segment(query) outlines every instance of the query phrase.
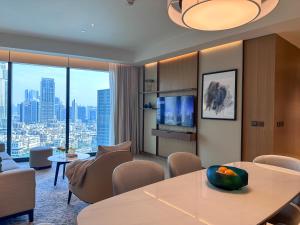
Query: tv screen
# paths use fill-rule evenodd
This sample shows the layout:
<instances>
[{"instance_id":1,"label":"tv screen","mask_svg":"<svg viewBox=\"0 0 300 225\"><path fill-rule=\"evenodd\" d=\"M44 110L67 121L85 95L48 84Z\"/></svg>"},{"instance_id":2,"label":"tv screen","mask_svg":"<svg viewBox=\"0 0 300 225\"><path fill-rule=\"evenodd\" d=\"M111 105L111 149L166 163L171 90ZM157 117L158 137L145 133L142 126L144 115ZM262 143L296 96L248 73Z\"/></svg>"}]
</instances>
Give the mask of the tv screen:
<instances>
[{"instance_id":1,"label":"tv screen","mask_svg":"<svg viewBox=\"0 0 300 225\"><path fill-rule=\"evenodd\" d=\"M168 97L159 97L157 100L157 123L160 124L177 126L194 127L194 109L195 97L193 96L172 96Z\"/></svg>"}]
</instances>

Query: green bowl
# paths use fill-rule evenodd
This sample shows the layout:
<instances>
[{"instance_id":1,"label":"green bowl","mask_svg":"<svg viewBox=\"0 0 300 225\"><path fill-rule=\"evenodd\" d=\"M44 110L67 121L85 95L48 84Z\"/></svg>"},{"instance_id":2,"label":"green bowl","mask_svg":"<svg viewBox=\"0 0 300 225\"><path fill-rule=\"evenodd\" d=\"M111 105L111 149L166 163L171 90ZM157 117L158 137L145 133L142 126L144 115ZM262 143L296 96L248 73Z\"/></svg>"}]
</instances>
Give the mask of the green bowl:
<instances>
[{"instance_id":1,"label":"green bowl","mask_svg":"<svg viewBox=\"0 0 300 225\"><path fill-rule=\"evenodd\" d=\"M245 170L234 167L229 166L225 166L225 167L234 171L237 175L238 176L231 176L219 173L217 171L220 166L221 165L214 165L216 166L212 166L207 169L207 177L210 183L215 186L221 189L228 190L237 190L242 188L243 187L248 185L248 174Z\"/></svg>"}]
</instances>

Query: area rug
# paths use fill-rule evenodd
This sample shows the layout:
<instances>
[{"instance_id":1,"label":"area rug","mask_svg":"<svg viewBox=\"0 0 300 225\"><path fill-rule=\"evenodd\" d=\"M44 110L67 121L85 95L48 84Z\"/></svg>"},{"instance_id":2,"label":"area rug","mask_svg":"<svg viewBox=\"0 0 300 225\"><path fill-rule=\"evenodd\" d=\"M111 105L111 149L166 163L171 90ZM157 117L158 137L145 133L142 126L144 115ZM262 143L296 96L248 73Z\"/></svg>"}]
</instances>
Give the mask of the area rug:
<instances>
[{"instance_id":1,"label":"area rug","mask_svg":"<svg viewBox=\"0 0 300 225\"><path fill-rule=\"evenodd\" d=\"M0 225L76 225L76 218L79 212L84 208L89 205L79 200L76 196L72 195L72 197L70 205L67 204L68 190L68 183L67 179L63 180L62 177L62 166L61 168L56 187L54 187L55 165L54 163L51 169L41 170L36 171L36 206L34 216L34 222L29 224L28 220L28 216L22 216L5 220L6 221L0 221ZM138 155L134 157L137 160L148 160L153 161L161 165L165 170L166 177L168 176L166 162L164 158L157 157L150 155L145 154L141 155ZM20 167L25 168L29 168L29 163L18 163Z\"/></svg>"},{"instance_id":2,"label":"area rug","mask_svg":"<svg viewBox=\"0 0 300 225\"><path fill-rule=\"evenodd\" d=\"M67 179L63 180L61 175L62 167L61 168L56 187L54 187L54 178L55 170L53 165L53 169L49 169L36 171L36 206L34 218L34 222L29 224L28 220L28 216L22 216L5 220L0 222L1 225L26 225L30 224L37 225L45 223L50 225L75 225L77 216L80 211L88 205L81 201L75 196L73 195L70 205L67 204L68 188ZM20 163L20 166L24 168L29 168L28 163Z\"/></svg>"}]
</instances>

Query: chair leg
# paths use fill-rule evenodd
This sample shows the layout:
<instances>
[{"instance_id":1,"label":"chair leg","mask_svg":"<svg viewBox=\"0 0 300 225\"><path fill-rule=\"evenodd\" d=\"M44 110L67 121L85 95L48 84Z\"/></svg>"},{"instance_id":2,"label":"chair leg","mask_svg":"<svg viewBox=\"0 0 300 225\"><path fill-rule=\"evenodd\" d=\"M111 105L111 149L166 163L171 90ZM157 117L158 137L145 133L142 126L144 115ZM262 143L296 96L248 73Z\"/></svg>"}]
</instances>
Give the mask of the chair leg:
<instances>
[{"instance_id":1,"label":"chair leg","mask_svg":"<svg viewBox=\"0 0 300 225\"><path fill-rule=\"evenodd\" d=\"M72 193L73 192L69 191L68 196L68 206L70 204L71 198L72 197Z\"/></svg>"},{"instance_id":2,"label":"chair leg","mask_svg":"<svg viewBox=\"0 0 300 225\"><path fill-rule=\"evenodd\" d=\"M28 214L29 220L29 222L33 222L34 218L34 210L30 210Z\"/></svg>"}]
</instances>

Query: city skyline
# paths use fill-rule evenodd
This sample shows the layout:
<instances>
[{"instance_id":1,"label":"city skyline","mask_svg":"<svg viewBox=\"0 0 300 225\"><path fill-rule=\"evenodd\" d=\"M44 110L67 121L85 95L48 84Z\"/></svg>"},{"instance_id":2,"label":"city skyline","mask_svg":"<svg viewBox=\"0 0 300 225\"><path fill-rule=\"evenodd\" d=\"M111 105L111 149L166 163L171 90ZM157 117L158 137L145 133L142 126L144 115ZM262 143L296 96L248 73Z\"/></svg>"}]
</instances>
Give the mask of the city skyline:
<instances>
[{"instance_id":1,"label":"city skyline","mask_svg":"<svg viewBox=\"0 0 300 225\"><path fill-rule=\"evenodd\" d=\"M12 84L12 108L11 153L13 157L29 157L29 148L40 146L47 146L55 148L66 144L66 74L66 68L14 63L13 65ZM99 115L99 107L110 108L109 87L109 73L100 71L89 70L71 69L70 84L70 107L69 139L70 147L77 149L77 152L87 152L96 151L99 140L96 136L101 133L102 137L106 144L109 142L109 119L103 120L103 117L109 118L110 109L106 111L106 115ZM2 114L1 117L3 123L0 141L6 143L7 99L8 93L6 88L2 88L0 106ZM2 64L3 69L1 77L1 85L7 88L7 64ZM102 103L98 101L98 92L103 90L106 92L106 101ZM100 120L106 123L99 126Z\"/></svg>"},{"instance_id":2,"label":"city skyline","mask_svg":"<svg viewBox=\"0 0 300 225\"><path fill-rule=\"evenodd\" d=\"M55 67L40 65L36 65L17 63L13 63L13 87L17 87L17 91L13 88L13 105L15 106L24 100L24 93L26 89L39 90L40 88L40 82L41 78L51 78L55 80L56 90L55 97L59 97L63 104L65 105L66 101L66 68L60 67ZM76 96L76 100L82 105L87 106L97 106L97 90L109 89L109 73L104 71L99 71L79 69L70 68L70 96ZM29 76L30 75L29 79L25 79Z\"/></svg>"}]
</instances>

